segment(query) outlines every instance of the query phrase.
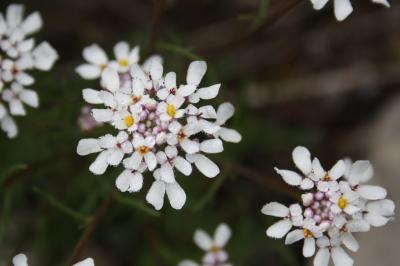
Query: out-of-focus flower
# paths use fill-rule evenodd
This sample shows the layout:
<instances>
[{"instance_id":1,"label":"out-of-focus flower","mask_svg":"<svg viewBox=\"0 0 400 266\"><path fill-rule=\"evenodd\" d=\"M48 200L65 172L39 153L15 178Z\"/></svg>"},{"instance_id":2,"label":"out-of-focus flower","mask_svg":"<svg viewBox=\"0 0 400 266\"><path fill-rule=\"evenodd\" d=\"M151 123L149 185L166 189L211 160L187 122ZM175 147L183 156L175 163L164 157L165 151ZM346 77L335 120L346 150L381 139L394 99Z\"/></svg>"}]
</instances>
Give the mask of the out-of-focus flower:
<instances>
[{"instance_id":1,"label":"out-of-focus flower","mask_svg":"<svg viewBox=\"0 0 400 266\"><path fill-rule=\"evenodd\" d=\"M228 253L223 249L231 236L231 231L229 227L225 224L220 224L215 231L213 237L211 237L204 231L200 229L196 231L194 237L194 242L206 253L203 257L201 265L191 260L185 260L179 263L179 266L193 266L197 265L208 266L229 266L233 265L228 262Z\"/></svg>"},{"instance_id":2,"label":"out-of-focus flower","mask_svg":"<svg viewBox=\"0 0 400 266\"><path fill-rule=\"evenodd\" d=\"M186 83L178 86L176 82L176 74L172 72L164 74L161 57L152 56L142 65L138 64L138 47L131 50L125 42L120 42L115 47L116 60L108 61L103 50L94 45L84 49L84 56L92 65L79 66L77 71L83 78L95 78L100 76L101 90L83 89L83 97L87 103L103 105L103 107L92 109L92 115L97 122L110 124L119 132L116 137L109 135L98 138L82 139L79 143L77 149L78 154L85 155L92 153L100 153L89 169L95 174L103 174L109 166L123 165L125 169L116 181L117 188L124 192L136 192L142 188L143 176L146 172L153 172L155 179L146 197L147 201L158 210L163 207L165 193L172 207L181 210L186 200L186 194L175 179L175 169L187 176L192 173L192 163L207 177L212 178L219 174L219 167L204 155L223 152L223 141L239 142L242 136L234 130L221 127L234 113L234 106L226 102L218 108L218 112L210 105L195 107L201 99L211 99L216 97L219 91L220 84L200 88L200 83L206 72L207 66L203 61L192 62L187 70ZM97 75L86 75L93 72Z\"/></svg>"},{"instance_id":3,"label":"out-of-focus flower","mask_svg":"<svg viewBox=\"0 0 400 266\"><path fill-rule=\"evenodd\" d=\"M346 19L353 11L353 8L350 0L334 0L334 12L335 16L338 21L342 21ZM310 0L315 10L319 10L323 8L329 1L330 0ZM385 0L370 0L374 3L380 4L386 6L386 7L390 7L389 1Z\"/></svg>"},{"instance_id":4,"label":"out-of-focus flower","mask_svg":"<svg viewBox=\"0 0 400 266\"><path fill-rule=\"evenodd\" d=\"M282 238L286 235L285 244L290 244L304 239L303 252L304 257L313 257L318 247L319 249L314 259L314 266L327 266L331 257L336 266L353 265L353 261L341 246L344 246L354 252L358 250L359 245L352 233L369 231L371 226L384 226L394 215L395 203L386 198L386 190L382 187L363 184L373 177L373 168L369 161L357 161L353 163L348 159L338 161L329 171L325 171L317 158L311 159L311 153L305 147L296 147L292 154L295 165L300 170L301 174L293 171L276 169L277 173L281 175L284 181L305 191L301 196L302 204L293 204L289 208L277 202L268 203L262 209L262 214L283 218L267 229L267 235L274 238ZM294 227L295 229L289 232Z\"/></svg>"},{"instance_id":5,"label":"out-of-focus flower","mask_svg":"<svg viewBox=\"0 0 400 266\"><path fill-rule=\"evenodd\" d=\"M102 126L104 124L100 122L98 122L92 117L91 110L90 106L86 105L81 108L81 112L79 117L78 120L78 124L82 131L88 132L94 130L94 129Z\"/></svg>"},{"instance_id":6,"label":"out-of-focus flower","mask_svg":"<svg viewBox=\"0 0 400 266\"><path fill-rule=\"evenodd\" d=\"M10 105L8 111L0 101L0 122L2 130L11 138L16 136L18 132L17 128L12 116L26 116L26 111L23 104L36 108L39 106L39 100L36 92L24 87L33 85L35 80L28 72L35 69L43 71L47 71L51 69L58 57L57 53L47 42L43 42L35 47L35 42L31 35L39 30L42 26L42 19L39 13L35 12L29 15L24 20L23 15L24 5L12 4L7 7L5 16L0 12L0 89L1 99Z\"/></svg>"},{"instance_id":7,"label":"out-of-focus flower","mask_svg":"<svg viewBox=\"0 0 400 266\"><path fill-rule=\"evenodd\" d=\"M21 253L21 254L16 255L12 260L13 266L29 266L28 264L28 260L26 255ZM95 265L93 260L92 258L88 258L84 260L73 265L74 266L93 266Z\"/></svg>"}]
</instances>

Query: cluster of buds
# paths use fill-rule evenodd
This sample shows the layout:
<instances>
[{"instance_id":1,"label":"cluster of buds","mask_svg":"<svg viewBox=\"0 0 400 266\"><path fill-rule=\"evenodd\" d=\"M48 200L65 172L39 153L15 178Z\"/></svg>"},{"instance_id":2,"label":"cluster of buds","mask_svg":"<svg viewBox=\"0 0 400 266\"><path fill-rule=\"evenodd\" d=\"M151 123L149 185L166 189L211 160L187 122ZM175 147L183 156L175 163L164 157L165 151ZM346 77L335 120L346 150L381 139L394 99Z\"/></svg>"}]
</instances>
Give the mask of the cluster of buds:
<instances>
[{"instance_id":1,"label":"cluster of buds","mask_svg":"<svg viewBox=\"0 0 400 266\"><path fill-rule=\"evenodd\" d=\"M215 231L214 236L210 237L206 232L200 229L196 231L194 237L194 241L198 247L202 249L205 253L202 259L202 263L200 264L191 260L185 260L180 262L178 266L232 266L234 265L228 262L229 257L227 252L224 249L224 248L231 236L231 229L225 224L220 224Z\"/></svg>"},{"instance_id":2,"label":"cluster of buds","mask_svg":"<svg viewBox=\"0 0 400 266\"><path fill-rule=\"evenodd\" d=\"M302 173L274 168L278 174L282 176L283 180L290 185L296 186L305 191L300 204L293 204L288 207L276 202L266 204L262 209L263 214L283 218L268 228L267 235L273 238L282 238L286 235L285 244L290 244L304 239L303 252L304 257L311 257L315 255L314 266L327 266L331 257L336 266L348 266L353 265L353 260L341 246L344 246L355 253L359 248L359 244L352 234L356 232L368 232L371 227L379 227L384 225L393 218L395 206L393 201L386 198L387 192L383 187L364 184L373 177L373 168L369 161L357 161L353 163L348 159L338 161L329 171L325 171L317 158L311 159L311 153L304 147L296 147L292 154L295 165ZM294 227L295 229L289 232Z\"/></svg>"},{"instance_id":3,"label":"cluster of buds","mask_svg":"<svg viewBox=\"0 0 400 266\"><path fill-rule=\"evenodd\" d=\"M101 108L92 108L92 115L97 122L110 124L117 131L115 135L108 134L99 138L81 139L76 150L79 155L87 155L93 153L99 153L95 161L90 165L89 170L96 175L102 175L109 166L123 165L124 169L116 180L116 187L123 192L137 192L143 187L143 173L152 172L155 179L145 199L158 210L163 207L165 193L174 209L181 209L186 201L186 194L175 178L175 169L188 177L192 172L193 163L201 173L210 178L215 177L220 171L217 165L204 155L223 152L223 141L239 142L242 136L233 129L223 127L226 121L233 116L234 108L231 103L222 103L216 111L212 105L196 107L200 100L209 100L215 98L219 92L220 84L200 88L200 83L208 68L204 61L193 61L188 68L186 83L178 86L175 72L163 73L162 59L157 56L150 57L143 65L139 65L139 47L131 49L126 42L120 42L114 46L115 60L109 60L105 52L97 45L92 45L84 49L83 54L88 63L78 67L77 71L84 79L100 79L101 90L83 89L83 97L86 102L105 106Z\"/></svg>"},{"instance_id":4,"label":"cluster of buds","mask_svg":"<svg viewBox=\"0 0 400 266\"><path fill-rule=\"evenodd\" d=\"M42 28L42 19L39 13L35 12L23 19L23 13L24 9L23 5L16 4L12 4L8 6L5 16L0 13L0 93L1 97L0 104L0 120L1 128L7 133L8 137L12 138L16 136L18 132L17 126L12 116L26 116L26 111L24 105L36 108L39 106L39 98L36 92L25 87L33 85L35 80L28 72L35 69L43 71L49 71L58 57L57 53L47 42L43 42L36 46L34 39L30 36ZM7 104L9 108L5 108Z\"/></svg>"}]
</instances>

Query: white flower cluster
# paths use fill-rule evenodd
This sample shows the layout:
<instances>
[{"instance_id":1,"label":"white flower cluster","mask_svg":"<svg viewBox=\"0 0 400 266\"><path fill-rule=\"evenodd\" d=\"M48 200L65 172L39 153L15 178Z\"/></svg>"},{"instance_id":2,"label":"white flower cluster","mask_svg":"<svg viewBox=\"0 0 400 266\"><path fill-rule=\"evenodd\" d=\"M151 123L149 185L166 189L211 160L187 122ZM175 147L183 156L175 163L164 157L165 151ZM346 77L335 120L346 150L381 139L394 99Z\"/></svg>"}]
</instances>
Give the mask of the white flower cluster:
<instances>
[{"instance_id":1,"label":"white flower cluster","mask_svg":"<svg viewBox=\"0 0 400 266\"><path fill-rule=\"evenodd\" d=\"M393 201L386 199L386 190L382 187L363 184L373 177L373 168L369 161L357 161L353 163L349 160L339 160L329 171L325 171L317 158L311 159L311 153L304 147L296 147L292 155L295 164L302 174L288 170L275 169L289 185L296 186L306 191L302 196L302 204L293 204L288 207L276 202L266 204L262 209L263 214L283 218L268 228L267 235L273 238L282 238L286 235L285 244L291 244L304 238L303 253L304 257L312 257L316 251L316 247L319 249L314 258L314 266L327 266L331 257L336 266L348 266L353 265L353 260L342 247L343 246L354 252L358 251L359 245L352 233L369 231L371 226L376 227L385 225L394 215L395 206ZM288 234L292 227L296 228Z\"/></svg>"},{"instance_id":2,"label":"white flower cluster","mask_svg":"<svg viewBox=\"0 0 400 266\"><path fill-rule=\"evenodd\" d=\"M212 239L205 231L201 230L196 230L194 237L194 242L206 253L203 257L201 264L195 262L191 260L185 260L181 262L178 266L232 266L232 264L228 262L228 253L224 249L224 247L230 238L231 236L231 231L229 227L225 224L220 224L215 231Z\"/></svg>"},{"instance_id":3,"label":"white flower cluster","mask_svg":"<svg viewBox=\"0 0 400 266\"><path fill-rule=\"evenodd\" d=\"M215 98L219 92L220 84L204 87L199 87L201 81L206 72L207 67L204 61L196 61L191 63L188 70L185 84L177 86L176 75L173 71L163 75L163 67L161 57L154 56L147 60L142 66L138 64L140 50L136 47L131 50L126 42L120 42L114 47L115 59L110 61L104 51L98 45L92 45L84 49L83 54L88 63L78 67L77 71L83 78L90 79L100 78L101 90L83 89L83 97L87 103L104 105L104 108L92 108L92 115L97 122L108 123L119 132L115 135L108 134L99 138L82 139L78 144L77 153L82 156L94 153L99 153L96 160L89 167L90 171L98 175L103 174L109 166L117 166L122 163L125 169L116 180L116 187L123 192L137 192L142 188L144 171L153 172L155 179L145 199L159 211L162 207L166 193L173 209L181 209L186 201L186 194L175 179L174 168L188 177L192 172L193 163L201 173L210 178L215 177L219 172L218 166L203 154L208 153L219 153L223 151L222 140L239 143L241 136L237 131L223 127L225 123L234 113L234 106L229 103L222 103L216 111L212 105L196 107L200 100L207 100Z\"/></svg>"},{"instance_id":4,"label":"white flower cluster","mask_svg":"<svg viewBox=\"0 0 400 266\"><path fill-rule=\"evenodd\" d=\"M12 261L13 265L14 266L29 266L28 264L28 260L26 255L21 253L15 256ZM92 258L88 258L84 260L73 265L71 266L93 266L95 265L93 260Z\"/></svg>"},{"instance_id":5,"label":"white flower cluster","mask_svg":"<svg viewBox=\"0 0 400 266\"><path fill-rule=\"evenodd\" d=\"M39 107L39 101L37 93L33 90L24 87L33 85L35 79L26 72L35 69L46 71L50 70L58 57L57 53L47 42L43 42L35 47L35 42L33 38L29 36L38 31L42 26L42 19L39 13L35 12L23 19L24 6L17 4L12 4L8 6L5 16L0 13L0 93L1 97L0 104L0 121L1 127L7 134L11 138L16 136L18 132L17 127L12 116L22 116L26 115L24 104L35 108ZM9 105L9 109L6 108L4 102Z\"/></svg>"},{"instance_id":6,"label":"white flower cluster","mask_svg":"<svg viewBox=\"0 0 400 266\"><path fill-rule=\"evenodd\" d=\"M344 20L353 12L353 8L350 0L334 0L334 10L335 16L338 21L342 21ZM310 0L315 10L321 10L329 1L330 0ZM374 3L380 4L386 6L386 7L390 7L389 1L385 0L370 0Z\"/></svg>"}]
</instances>

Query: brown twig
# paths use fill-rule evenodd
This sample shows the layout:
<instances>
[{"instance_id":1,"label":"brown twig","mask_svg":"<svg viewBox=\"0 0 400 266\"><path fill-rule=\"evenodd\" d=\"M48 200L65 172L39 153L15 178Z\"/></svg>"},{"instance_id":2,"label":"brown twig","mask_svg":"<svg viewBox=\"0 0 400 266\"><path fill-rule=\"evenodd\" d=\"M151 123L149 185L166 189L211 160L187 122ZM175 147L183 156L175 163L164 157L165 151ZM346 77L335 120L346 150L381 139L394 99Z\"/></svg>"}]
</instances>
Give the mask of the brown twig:
<instances>
[{"instance_id":1,"label":"brown twig","mask_svg":"<svg viewBox=\"0 0 400 266\"><path fill-rule=\"evenodd\" d=\"M147 53L149 55L153 53L155 49L155 44L157 40L160 33L161 18L165 5L165 0L153 0L153 8L152 21L150 37L148 50Z\"/></svg>"},{"instance_id":2,"label":"brown twig","mask_svg":"<svg viewBox=\"0 0 400 266\"><path fill-rule=\"evenodd\" d=\"M112 191L104 200L103 202L94 215L92 219L88 225L85 229L79 241L75 247L72 255L69 261L68 265L72 265L77 262L80 258L81 254L85 248L94 232L97 227L103 218L106 212L110 206L112 201Z\"/></svg>"},{"instance_id":3,"label":"brown twig","mask_svg":"<svg viewBox=\"0 0 400 266\"><path fill-rule=\"evenodd\" d=\"M249 179L263 186L269 190L276 192L277 191L291 198L297 200L301 200L300 191L286 184L278 178L274 178L266 177L265 175L258 172L254 170L236 163L231 166L233 171L248 179Z\"/></svg>"}]
</instances>

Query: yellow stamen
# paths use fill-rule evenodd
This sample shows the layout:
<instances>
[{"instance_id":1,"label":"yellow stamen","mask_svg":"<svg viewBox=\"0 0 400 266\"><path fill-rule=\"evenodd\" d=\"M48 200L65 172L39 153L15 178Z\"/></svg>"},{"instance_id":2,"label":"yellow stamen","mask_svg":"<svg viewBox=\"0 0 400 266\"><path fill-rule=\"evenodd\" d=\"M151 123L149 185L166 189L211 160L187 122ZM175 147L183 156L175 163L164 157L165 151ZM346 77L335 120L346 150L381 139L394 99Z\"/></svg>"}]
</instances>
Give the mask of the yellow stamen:
<instances>
[{"instance_id":1,"label":"yellow stamen","mask_svg":"<svg viewBox=\"0 0 400 266\"><path fill-rule=\"evenodd\" d=\"M176 109L174 105L168 104L167 109L167 114L171 117L175 117L176 113Z\"/></svg>"},{"instance_id":2,"label":"yellow stamen","mask_svg":"<svg viewBox=\"0 0 400 266\"><path fill-rule=\"evenodd\" d=\"M135 120L133 116L129 115L125 116L124 120L125 124L127 127L131 127L135 122Z\"/></svg>"},{"instance_id":3,"label":"yellow stamen","mask_svg":"<svg viewBox=\"0 0 400 266\"><path fill-rule=\"evenodd\" d=\"M212 253L216 253L220 251L220 248L217 246L212 246L210 250Z\"/></svg>"},{"instance_id":4,"label":"yellow stamen","mask_svg":"<svg viewBox=\"0 0 400 266\"><path fill-rule=\"evenodd\" d=\"M338 204L339 208L344 209L347 205L347 199L343 197L340 197L338 201Z\"/></svg>"},{"instance_id":5,"label":"yellow stamen","mask_svg":"<svg viewBox=\"0 0 400 266\"><path fill-rule=\"evenodd\" d=\"M148 147L144 146L140 146L138 150L140 154L144 155L145 154L149 152L150 150Z\"/></svg>"},{"instance_id":6,"label":"yellow stamen","mask_svg":"<svg viewBox=\"0 0 400 266\"><path fill-rule=\"evenodd\" d=\"M128 60L124 59L120 59L119 58L118 63L121 67L128 67L129 65L129 64Z\"/></svg>"},{"instance_id":7,"label":"yellow stamen","mask_svg":"<svg viewBox=\"0 0 400 266\"><path fill-rule=\"evenodd\" d=\"M313 233L309 230L304 228L303 231L303 233L305 238L310 238L314 237Z\"/></svg>"},{"instance_id":8,"label":"yellow stamen","mask_svg":"<svg viewBox=\"0 0 400 266\"><path fill-rule=\"evenodd\" d=\"M331 181L332 180L329 174L327 172L323 178L323 181Z\"/></svg>"}]
</instances>

